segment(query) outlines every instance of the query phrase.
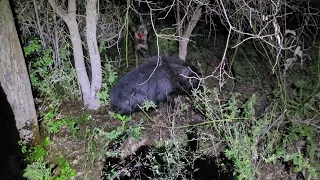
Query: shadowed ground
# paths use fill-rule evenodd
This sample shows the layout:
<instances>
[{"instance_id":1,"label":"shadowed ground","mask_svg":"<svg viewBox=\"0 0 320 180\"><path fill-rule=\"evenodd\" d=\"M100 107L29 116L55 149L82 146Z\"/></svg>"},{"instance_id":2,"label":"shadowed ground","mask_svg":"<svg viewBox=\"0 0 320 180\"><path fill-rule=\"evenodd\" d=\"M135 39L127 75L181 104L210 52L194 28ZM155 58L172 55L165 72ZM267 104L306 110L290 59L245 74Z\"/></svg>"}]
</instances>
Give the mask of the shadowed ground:
<instances>
[{"instance_id":1,"label":"shadowed ground","mask_svg":"<svg viewBox=\"0 0 320 180\"><path fill-rule=\"evenodd\" d=\"M22 177L23 172L24 167L25 169L24 157L18 144L19 139L20 140L18 131L15 125L14 115L10 105L7 99L6 95L1 86L0 87L0 141L1 145L0 162L0 176L2 180L11 180L13 179L15 180L26 179Z\"/></svg>"}]
</instances>

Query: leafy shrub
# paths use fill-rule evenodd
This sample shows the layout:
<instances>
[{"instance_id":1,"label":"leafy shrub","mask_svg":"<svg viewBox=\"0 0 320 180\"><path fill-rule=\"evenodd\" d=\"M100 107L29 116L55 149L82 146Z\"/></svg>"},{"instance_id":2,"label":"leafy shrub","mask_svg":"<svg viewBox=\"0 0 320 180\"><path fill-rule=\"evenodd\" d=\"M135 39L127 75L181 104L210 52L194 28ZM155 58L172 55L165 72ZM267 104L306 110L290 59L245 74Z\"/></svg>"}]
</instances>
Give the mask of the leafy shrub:
<instances>
[{"instance_id":1,"label":"leafy shrub","mask_svg":"<svg viewBox=\"0 0 320 180\"><path fill-rule=\"evenodd\" d=\"M110 100L109 98L109 94L112 86L115 82L118 76L117 74L118 74L115 67L107 60L105 64L102 72L103 74L102 88L101 88L100 92L97 93L97 95L100 99L100 102L106 105L108 105Z\"/></svg>"},{"instance_id":2,"label":"leafy shrub","mask_svg":"<svg viewBox=\"0 0 320 180\"><path fill-rule=\"evenodd\" d=\"M58 65L53 63L53 54L51 48L44 49L41 45L39 40L31 40L25 48L24 46L24 53L26 58L30 60L29 67L30 80L33 87L38 92L41 97L47 97L51 100L63 98L79 98L80 92L77 82L76 75L75 71L69 62L63 61Z\"/></svg>"}]
</instances>

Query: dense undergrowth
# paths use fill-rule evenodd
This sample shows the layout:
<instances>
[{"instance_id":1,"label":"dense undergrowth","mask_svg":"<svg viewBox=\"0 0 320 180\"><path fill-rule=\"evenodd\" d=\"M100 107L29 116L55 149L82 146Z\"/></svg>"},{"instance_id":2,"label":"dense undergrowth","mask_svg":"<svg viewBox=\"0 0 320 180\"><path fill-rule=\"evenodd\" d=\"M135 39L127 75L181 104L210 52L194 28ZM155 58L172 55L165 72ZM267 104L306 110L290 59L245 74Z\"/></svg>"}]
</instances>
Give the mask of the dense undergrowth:
<instances>
[{"instance_id":1,"label":"dense undergrowth","mask_svg":"<svg viewBox=\"0 0 320 180\"><path fill-rule=\"evenodd\" d=\"M202 156L218 158L220 152L233 166L217 162L220 169L231 168L220 172L227 173L237 179L257 179L261 177L266 166L279 165L289 167L287 171L302 175L306 179L320 179L319 121L320 109L320 49L310 57L309 63L302 65L288 65L288 61L274 63L274 54L264 49L260 42L250 41L229 52L230 62L230 70L235 79L227 80L234 86L220 89L212 87L217 84L209 79L203 80L203 91L194 91L192 105L204 118L204 122L191 125L197 132L196 138L191 140L197 142L197 147L191 150L186 148L186 141L181 139L167 139L162 142L156 142L136 164L147 162L149 175L155 179L166 179L189 178L196 172L195 163ZM106 116L116 121L120 121L121 125L107 132L95 126L84 130L78 129L79 125L91 121L90 111L82 117L60 116L62 101L70 101L79 100L81 94L71 59L71 46L65 34L61 34L61 40L59 48L59 63L54 55L55 48L51 46L44 47L38 37L22 32L24 49L24 54L28 62L29 73L32 86L36 96L40 102L38 108L43 136L43 143L31 149L21 145L22 152L26 154L28 163L24 176L29 179L70 179L78 174L62 152L55 162L47 162L46 158L50 152L49 146L51 138L63 128L68 128L74 138L84 138L89 151L84 155L88 159L87 164L92 163L101 155L117 158L120 153L116 148L110 149L111 144L123 144L131 135L137 141L141 140L145 128L143 123L133 126L127 125L132 121L132 117L123 116L109 112ZM100 51L103 55L103 88L98 95L104 108L108 108L109 102L109 93L112 86L128 69L118 66L117 58L123 60L124 52L118 57L117 49L111 49L109 54L103 50L105 45L100 38ZM197 45L191 44L188 52L195 62L205 72L203 65L198 49L203 49L203 54L209 53L204 51L209 43L202 38L195 39ZM177 53L178 49L175 42L167 39L160 39L157 44L163 53ZM235 91L237 86L241 86L268 89L268 94L252 92L248 93ZM114 167L105 172L103 176L107 179L121 178L120 170ZM186 112L190 104L184 102L179 105L181 110L179 116ZM258 101L262 97L269 102L257 111ZM97 151L99 141L108 143L103 145L104 149ZM156 37L152 36L149 40L155 45ZM274 65L274 74L270 73L272 68L270 64ZM214 153L207 149L220 149ZM154 48L152 53L157 55L157 48ZM131 173L132 178L139 173ZM145 119L152 120L148 114ZM315 42L319 47L319 39ZM128 54L134 54L131 49ZM20 22L24 22L20 16ZM124 49L129 47L120 47Z\"/></svg>"},{"instance_id":2,"label":"dense undergrowth","mask_svg":"<svg viewBox=\"0 0 320 180\"><path fill-rule=\"evenodd\" d=\"M212 129L212 135L224 144L224 155L235 164L233 175L238 179L254 179L258 178L264 165L271 164L283 164L292 166L292 171L315 180L319 177L319 159L318 130L316 124L319 117L319 103L318 84L310 83L303 83L296 87L279 84L281 91L276 88L269 97L270 104L266 107L264 112L257 117L255 110L257 95L253 94L242 101L238 99L241 94L231 91L228 99L222 98L221 91L204 86L203 92L194 92L194 106L205 115L205 122L194 125L198 130L207 129ZM167 140L162 145L165 151L159 152L157 150L149 151L146 158L150 164L150 169L153 178L175 179L179 177L187 177L185 170L186 165L192 167L190 163L203 153L203 149L214 140L198 132L199 145L191 156L189 151L184 150L183 142L172 140ZM38 83L34 73L30 73L32 84L44 97L49 97L48 108L40 112L42 126L49 137L57 133L62 126L69 127L74 135L77 131L75 124L82 122L79 117L62 118L58 117L62 94L55 90L50 81L50 74L41 74L42 83ZM51 179L53 166L47 165L45 159L47 151L45 146L50 140L46 139L45 143L25 152L30 163L25 171L25 177L32 179ZM122 136L121 143L128 137L122 134L132 135L139 139L143 130L143 124L133 129L126 125L130 118L117 115L113 117L120 120L124 123L119 127L110 132L98 132L107 136L110 143ZM106 63L104 90L100 94L102 101L108 104L108 91L117 78L117 70L110 65ZM56 163L61 170L56 179L67 179L76 174L62 156ZM104 177L120 177L117 172L112 170ZM117 152L99 152L112 157L117 157ZM298 73L294 78L296 85L300 78L306 78ZM166 160L159 164L154 153ZM46 63L38 67L37 74L43 68L47 68ZM89 133L98 133L97 130L92 129ZM298 70L308 74L308 70ZM64 97L71 97L75 94L70 94ZM314 70L318 70L319 68L310 67ZM320 63L313 65L319 67ZM70 90L60 92L66 93ZM283 96L286 96L285 102Z\"/></svg>"}]
</instances>

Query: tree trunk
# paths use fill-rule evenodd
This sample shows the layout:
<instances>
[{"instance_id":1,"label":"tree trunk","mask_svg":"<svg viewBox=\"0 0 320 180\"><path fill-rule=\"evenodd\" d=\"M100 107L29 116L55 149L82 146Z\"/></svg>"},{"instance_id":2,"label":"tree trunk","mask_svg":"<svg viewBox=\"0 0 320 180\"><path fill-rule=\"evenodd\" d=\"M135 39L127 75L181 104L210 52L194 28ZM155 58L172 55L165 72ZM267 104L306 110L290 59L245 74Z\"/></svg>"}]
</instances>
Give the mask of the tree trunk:
<instances>
[{"instance_id":1,"label":"tree trunk","mask_svg":"<svg viewBox=\"0 0 320 180\"><path fill-rule=\"evenodd\" d=\"M20 134L20 138L26 143L31 142L32 144L36 144L40 141L40 137L36 112L29 78L23 54L16 29L12 12L8 0L1 0L0 3L0 73L0 82L3 89L7 97L9 103L13 112L17 128Z\"/></svg>"},{"instance_id":2,"label":"tree trunk","mask_svg":"<svg viewBox=\"0 0 320 180\"><path fill-rule=\"evenodd\" d=\"M91 104L89 105L93 106L88 108L90 109L98 109L99 107L99 99L97 96L97 92L99 92L101 88L102 82L101 60L100 57L97 41L96 33L97 21L97 0L87 0L86 7L86 15L87 13L86 22L86 35L89 54L91 65L92 75L91 88L91 92L90 96L91 100Z\"/></svg>"},{"instance_id":3,"label":"tree trunk","mask_svg":"<svg viewBox=\"0 0 320 180\"><path fill-rule=\"evenodd\" d=\"M186 60L187 52L187 48L189 40L191 36L193 30L196 25L202 14L201 3L199 3L196 8L192 15L192 16L189 22L188 23L186 30L183 33L183 35L181 39L180 37L179 44L179 53L178 55L180 59L185 60ZM180 22L180 19L176 20L179 22ZM190 12L185 12L188 13ZM178 11L177 13L179 13Z\"/></svg>"},{"instance_id":4,"label":"tree trunk","mask_svg":"<svg viewBox=\"0 0 320 180\"><path fill-rule=\"evenodd\" d=\"M73 51L75 66L78 79L81 89L83 97L84 105L87 107L91 107L90 102L91 104L90 91L90 82L87 73L84 61L83 51L82 46L82 42L81 40L77 22L75 16L73 20L70 21L72 22L67 23L68 29L69 29L70 35Z\"/></svg>"},{"instance_id":5,"label":"tree trunk","mask_svg":"<svg viewBox=\"0 0 320 180\"><path fill-rule=\"evenodd\" d=\"M96 109L100 106L99 105L96 99L91 98L91 94L90 83L85 66L81 39L76 18L76 1L74 0L68 0L68 10L67 12L57 6L55 0L48 0L50 4L53 9L64 21L66 23L69 30L72 45L73 49L74 60L76 69L77 76L81 89L83 96L84 105L89 109ZM100 66L100 70L101 72L101 68Z\"/></svg>"}]
</instances>

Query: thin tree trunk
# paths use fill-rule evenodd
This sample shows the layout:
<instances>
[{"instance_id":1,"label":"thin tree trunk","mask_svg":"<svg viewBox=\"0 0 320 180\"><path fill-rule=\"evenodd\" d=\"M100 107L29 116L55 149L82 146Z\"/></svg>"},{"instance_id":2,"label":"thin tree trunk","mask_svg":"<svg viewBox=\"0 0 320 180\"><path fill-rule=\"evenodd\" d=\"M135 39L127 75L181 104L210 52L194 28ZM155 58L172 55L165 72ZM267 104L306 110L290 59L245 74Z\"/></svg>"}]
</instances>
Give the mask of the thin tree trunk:
<instances>
[{"instance_id":1,"label":"thin tree trunk","mask_svg":"<svg viewBox=\"0 0 320 180\"><path fill-rule=\"evenodd\" d=\"M96 94L100 91L102 83L102 79L101 62L100 55L98 47L96 34L97 20L97 0L87 0L86 7L86 11L87 15L86 20L86 33L87 43L88 47L92 73L91 90L91 103L89 109L98 109L100 105L99 104L99 99Z\"/></svg>"},{"instance_id":2,"label":"thin tree trunk","mask_svg":"<svg viewBox=\"0 0 320 180\"><path fill-rule=\"evenodd\" d=\"M40 137L36 112L33 98L31 88L30 81L23 54L16 29L12 12L8 0L1 0L0 3L0 73L0 82L3 89L6 95L14 115L16 126L19 131L21 139L26 143L31 141L32 144L36 144L40 141Z\"/></svg>"},{"instance_id":3,"label":"thin tree trunk","mask_svg":"<svg viewBox=\"0 0 320 180\"><path fill-rule=\"evenodd\" d=\"M186 60L187 52L187 48L189 40L191 36L193 30L201 16L202 15L201 8L202 5L199 3L196 8L196 9L192 15L192 16L184 33L182 37L179 41L179 53L178 55L180 59L185 60ZM187 11L186 13L188 13ZM180 21L179 19L178 21Z\"/></svg>"},{"instance_id":4,"label":"thin tree trunk","mask_svg":"<svg viewBox=\"0 0 320 180\"><path fill-rule=\"evenodd\" d=\"M71 42L72 43L74 59L77 76L81 89L83 96L84 105L89 108L94 107L92 104L90 88L90 83L85 66L81 39L78 27L78 24L76 20L76 1L74 0L68 0L68 12L65 11L57 6L55 0L48 0L50 4L53 9L64 21L67 25L69 30Z\"/></svg>"},{"instance_id":5,"label":"thin tree trunk","mask_svg":"<svg viewBox=\"0 0 320 180\"><path fill-rule=\"evenodd\" d=\"M78 25L75 19L73 19L75 20L68 23L67 24L70 34L71 41L73 49L73 53L74 57L76 71L79 83L82 91L84 104L87 107L91 107L90 102L91 104L90 91L90 82L87 73L84 61L83 51L82 46L82 42L80 38L80 34L78 29Z\"/></svg>"}]
</instances>

